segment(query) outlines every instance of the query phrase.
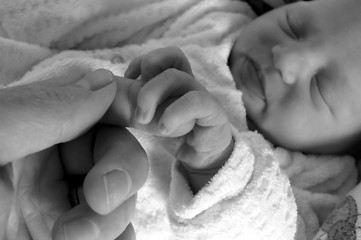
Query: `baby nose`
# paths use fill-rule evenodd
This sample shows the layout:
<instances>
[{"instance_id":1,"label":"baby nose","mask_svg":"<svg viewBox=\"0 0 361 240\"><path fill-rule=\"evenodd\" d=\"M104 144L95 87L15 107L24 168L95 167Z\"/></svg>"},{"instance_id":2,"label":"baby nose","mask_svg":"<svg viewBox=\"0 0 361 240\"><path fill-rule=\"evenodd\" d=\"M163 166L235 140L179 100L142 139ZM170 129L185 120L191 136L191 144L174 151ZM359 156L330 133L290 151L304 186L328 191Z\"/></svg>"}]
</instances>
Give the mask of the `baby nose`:
<instances>
[{"instance_id":1,"label":"baby nose","mask_svg":"<svg viewBox=\"0 0 361 240\"><path fill-rule=\"evenodd\" d=\"M312 78L316 71L317 67L315 64L313 53L297 46L285 46L277 45L272 48L274 67L280 71L282 78L285 83L290 85L294 84L298 81L300 81Z\"/></svg>"}]
</instances>

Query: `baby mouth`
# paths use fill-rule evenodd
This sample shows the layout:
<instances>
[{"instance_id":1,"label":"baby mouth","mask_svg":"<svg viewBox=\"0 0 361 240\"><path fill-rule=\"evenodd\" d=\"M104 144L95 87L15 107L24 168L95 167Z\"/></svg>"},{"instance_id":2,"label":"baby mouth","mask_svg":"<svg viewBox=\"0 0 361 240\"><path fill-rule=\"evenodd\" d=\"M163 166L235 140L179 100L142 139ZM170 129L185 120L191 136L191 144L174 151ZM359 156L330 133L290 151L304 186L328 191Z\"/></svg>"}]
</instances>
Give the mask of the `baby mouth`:
<instances>
[{"instance_id":1,"label":"baby mouth","mask_svg":"<svg viewBox=\"0 0 361 240\"><path fill-rule=\"evenodd\" d=\"M247 91L253 95L257 96L261 99L265 100L264 87L263 76L259 69L257 65L253 60L246 56L244 56L241 61L240 64L241 64L240 69L240 85L242 91Z\"/></svg>"}]
</instances>

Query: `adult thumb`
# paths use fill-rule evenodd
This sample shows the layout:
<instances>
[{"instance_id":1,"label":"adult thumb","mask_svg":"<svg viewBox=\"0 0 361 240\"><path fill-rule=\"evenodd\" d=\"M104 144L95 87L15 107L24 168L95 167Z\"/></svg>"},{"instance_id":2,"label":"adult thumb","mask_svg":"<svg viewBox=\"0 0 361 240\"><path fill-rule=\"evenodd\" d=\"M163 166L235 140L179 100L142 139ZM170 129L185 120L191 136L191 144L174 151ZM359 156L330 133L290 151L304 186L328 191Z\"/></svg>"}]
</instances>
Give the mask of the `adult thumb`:
<instances>
[{"instance_id":1,"label":"adult thumb","mask_svg":"<svg viewBox=\"0 0 361 240\"><path fill-rule=\"evenodd\" d=\"M47 81L8 88L0 90L0 165L3 165L14 160L22 158L30 154L38 152L59 143L68 141L75 138L83 133L96 123L104 114L112 103L116 93L116 85L114 82L112 73L103 69L101 69L87 74L78 81L68 84L60 84L53 81Z\"/></svg>"}]
</instances>

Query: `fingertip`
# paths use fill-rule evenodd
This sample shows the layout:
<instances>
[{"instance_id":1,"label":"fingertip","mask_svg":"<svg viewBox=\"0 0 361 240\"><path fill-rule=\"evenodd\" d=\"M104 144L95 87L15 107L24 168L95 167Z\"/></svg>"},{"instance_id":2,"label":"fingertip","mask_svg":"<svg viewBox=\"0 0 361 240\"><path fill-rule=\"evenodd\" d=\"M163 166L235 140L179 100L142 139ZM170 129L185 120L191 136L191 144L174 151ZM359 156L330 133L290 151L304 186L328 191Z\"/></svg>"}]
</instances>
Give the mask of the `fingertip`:
<instances>
[{"instance_id":1,"label":"fingertip","mask_svg":"<svg viewBox=\"0 0 361 240\"><path fill-rule=\"evenodd\" d=\"M107 214L114 210L117 207L127 198L130 193L132 184L131 179L129 175L126 171L119 169L114 169L102 175L102 180L104 184L105 191L106 205L106 211L103 213Z\"/></svg>"},{"instance_id":2,"label":"fingertip","mask_svg":"<svg viewBox=\"0 0 361 240\"><path fill-rule=\"evenodd\" d=\"M85 179L84 178L83 188L83 192L86 202L91 209L95 212L99 214L104 215L108 212L107 209L106 203L105 192L104 187L102 182L97 175L97 174L94 173L94 169L92 169L87 175Z\"/></svg>"},{"instance_id":3,"label":"fingertip","mask_svg":"<svg viewBox=\"0 0 361 240\"><path fill-rule=\"evenodd\" d=\"M75 83L75 85L80 86L86 89L88 89L92 91L96 91L101 89L109 85L114 82L114 76L112 72L108 70L104 69L98 69L93 72L87 73L82 79Z\"/></svg>"},{"instance_id":4,"label":"fingertip","mask_svg":"<svg viewBox=\"0 0 361 240\"><path fill-rule=\"evenodd\" d=\"M138 123L143 124L147 124L151 121L149 111L147 111L138 106L137 105L135 112L135 118Z\"/></svg>"},{"instance_id":5,"label":"fingertip","mask_svg":"<svg viewBox=\"0 0 361 240\"><path fill-rule=\"evenodd\" d=\"M133 79L137 79L141 74L140 64L142 59L141 57L136 57L138 58L133 59L128 66L124 74L124 77Z\"/></svg>"},{"instance_id":6,"label":"fingertip","mask_svg":"<svg viewBox=\"0 0 361 240\"><path fill-rule=\"evenodd\" d=\"M154 116L156 106L153 106L157 104L155 100L153 99L155 95L151 95L147 89L147 87L143 87L142 90L141 88L137 97L137 106L135 110L135 119L138 123L143 124L147 124L151 122Z\"/></svg>"},{"instance_id":7,"label":"fingertip","mask_svg":"<svg viewBox=\"0 0 361 240\"><path fill-rule=\"evenodd\" d=\"M158 125L160 132L162 135L166 136L170 134L170 130L169 128L164 122L160 121Z\"/></svg>"},{"instance_id":8,"label":"fingertip","mask_svg":"<svg viewBox=\"0 0 361 240\"><path fill-rule=\"evenodd\" d=\"M98 214L102 215L106 215L108 212L108 207L106 203L107 200L105 196L105 192L103 184L93 176L94 174L89 173L85 179L84 181L83 190L85 199L87 203L92 210Z\"/></svg>"},{"instance_id":9,"label":"fingertip","mask_svg":"<svg viewBox=\"0 0 361 240\"><path fill-rule=\"evenodd\" d=\"M85 199L89 206L97 213L101 215L107 215L124 202L130 194L132 186L132 182L131 178L128 173L122 170L118 169L113 169L104 173L100 172L92 172L88 174L84 181L84 187L83 185Z\"/></svg>"},{"instance_id":10,"label":"fingertip","mask_svg":"<svg viewBox=\"0 0 361 240\"><path fill-rule=\"evenodd\" d=\"M125 78L132 78L132 69L129 67L128 67L125 72L124 75Z\"/></svg>"}]
</instances>

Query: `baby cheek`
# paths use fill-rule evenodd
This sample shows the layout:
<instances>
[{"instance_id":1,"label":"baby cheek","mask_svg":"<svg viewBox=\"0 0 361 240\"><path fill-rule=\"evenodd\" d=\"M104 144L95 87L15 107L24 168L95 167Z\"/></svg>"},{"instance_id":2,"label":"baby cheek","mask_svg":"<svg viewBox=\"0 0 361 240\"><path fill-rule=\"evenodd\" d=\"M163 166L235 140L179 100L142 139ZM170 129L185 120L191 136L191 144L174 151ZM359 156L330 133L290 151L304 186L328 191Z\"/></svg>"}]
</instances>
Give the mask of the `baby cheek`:
<instances>
[{"instance_id":1,"label":"baby cheek","mask_svg":"<svg viewBox=\"0 0 361 240\"><path fill-rule=\"evenodd\" d=\"M273 114L268 114L268 116L264 116L263 120L261 115L258 124L258 131L268 140L275 145L284 147L289 148L296 148L301 147L303 141L307 141L305 133L308 132L308 127L304 120L301 116L296 115L281 111L275 111L271 113Z\"/></svg>"}]
</instances>

